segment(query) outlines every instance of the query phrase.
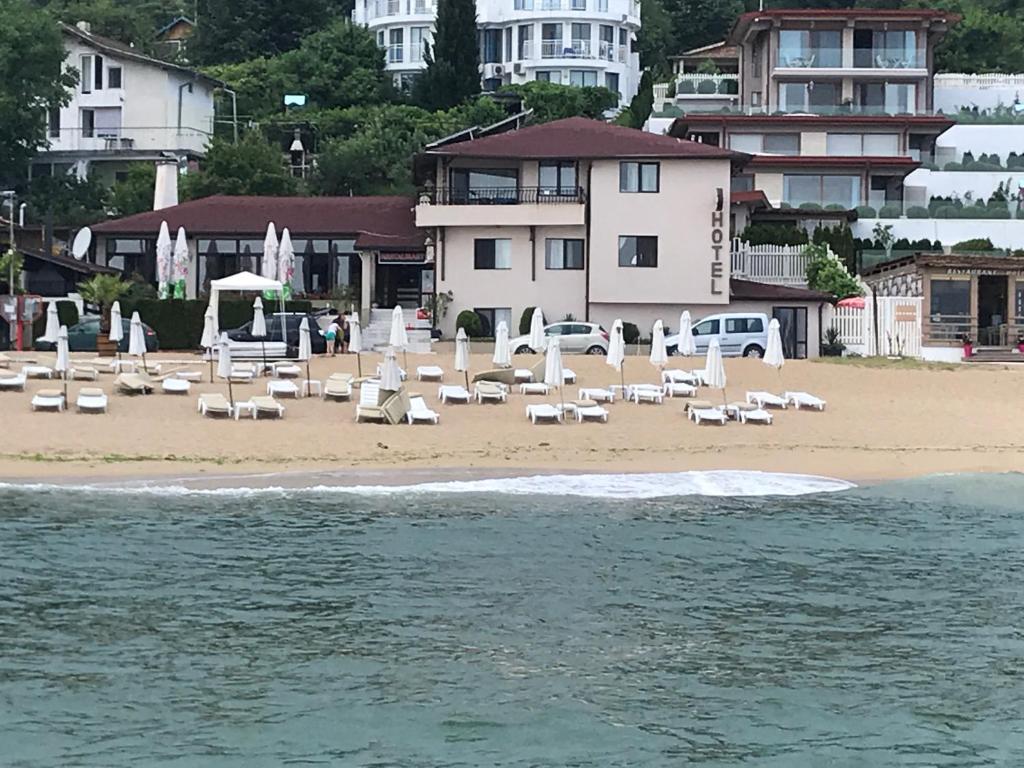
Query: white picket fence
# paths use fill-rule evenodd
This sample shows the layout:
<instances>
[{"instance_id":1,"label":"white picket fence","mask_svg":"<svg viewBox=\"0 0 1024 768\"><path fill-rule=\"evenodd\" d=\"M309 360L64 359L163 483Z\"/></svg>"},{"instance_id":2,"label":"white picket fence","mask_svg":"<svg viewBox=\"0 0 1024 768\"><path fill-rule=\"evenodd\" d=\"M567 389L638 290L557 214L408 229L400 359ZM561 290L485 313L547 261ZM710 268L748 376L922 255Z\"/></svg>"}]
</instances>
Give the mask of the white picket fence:
<instances>
[{"instance_id":1,"label":"white picket fence","mask_svg":"<svg viewBox=\"0 0 1024 768\"><path fill-rule=\"evenodd\" d=\"M875 299L869 295L865 300L865 307L836 306L831 317L824 328L835 327L839 333L839 339L850 352L867 356L887 355L920 358L922 354L922 311L923 299L919 297L879 297ZM877 334L875 322L877 304Z\"/></svg>"},{"instance_id":2,"label":"white picket fence","mask_svg":"<svg viewBox=\"0 0 1024 768\"><path fill-rule=\"evenodd\" d=\"M734 238L732 245L731 258L732 277L765 283L805 287L807 283L806 275L809 258L804 252L804 246L758 245L754 246Z\"/></svg>"}]
</instances>

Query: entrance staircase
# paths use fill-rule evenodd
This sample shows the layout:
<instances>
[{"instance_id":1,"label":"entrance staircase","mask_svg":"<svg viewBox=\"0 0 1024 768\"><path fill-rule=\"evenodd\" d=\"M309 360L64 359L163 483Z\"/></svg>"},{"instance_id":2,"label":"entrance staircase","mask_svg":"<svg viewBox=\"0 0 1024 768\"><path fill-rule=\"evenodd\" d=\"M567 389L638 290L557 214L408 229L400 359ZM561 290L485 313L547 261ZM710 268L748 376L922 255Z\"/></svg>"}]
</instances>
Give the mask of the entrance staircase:
<instances>
[{"instance_id":1,"label":"entrance staircase","mask_svg":"<svg viewBox=\"0 0 1024 768\"><path fill-rule=\"evenodd\" d=\"M975 349L973 355L968 358L963 358L963 362L968 363L983 364L1024 363L1024 355L1020 354L1015 347L985 347Z\"/></svg>"},{"instance_id":2,"label":"entrance staircase","mask_svg":"<svg viewBox=\"0 0 1024 768\"><path fill-rule=\"evenodd\" d=\"M392 319L392 309L371 309L367 326L363 329L362 340L364 348L369 349L382 350L388 346ZM417 319L417 311L413 309L403 309L403 315L409 341L408 352L420 354L431 352L431 326L430 321Z\"/></svg>"}]
</instances>

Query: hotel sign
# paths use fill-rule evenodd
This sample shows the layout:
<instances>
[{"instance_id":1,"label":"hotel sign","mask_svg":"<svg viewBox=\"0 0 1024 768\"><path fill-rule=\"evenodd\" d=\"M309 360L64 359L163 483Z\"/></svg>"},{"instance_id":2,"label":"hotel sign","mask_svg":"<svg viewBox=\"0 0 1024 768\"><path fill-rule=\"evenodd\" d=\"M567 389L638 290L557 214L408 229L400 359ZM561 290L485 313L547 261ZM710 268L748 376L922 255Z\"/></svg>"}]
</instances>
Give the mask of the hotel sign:
<instances>
[{"instance_id":1,"label":"hotel sign","mask_svg":"<svg viewBox=\"0 0 1024 768\"><path fill-rule=\"evenodd\" d=\"M711 213L711 246L713 254L711 265L711 282L710 289L711 295L723 295L725 279L724 261L722 252L726 243L724 213L721 209Z\"/></svg>"}]
</instances>

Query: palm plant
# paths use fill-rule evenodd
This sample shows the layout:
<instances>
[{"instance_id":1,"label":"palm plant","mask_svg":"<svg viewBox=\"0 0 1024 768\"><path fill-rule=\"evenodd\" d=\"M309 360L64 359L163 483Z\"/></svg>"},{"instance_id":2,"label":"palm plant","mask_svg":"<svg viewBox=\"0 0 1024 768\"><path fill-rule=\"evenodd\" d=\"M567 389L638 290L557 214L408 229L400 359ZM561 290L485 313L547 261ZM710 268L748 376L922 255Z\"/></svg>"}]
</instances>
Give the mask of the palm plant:
<instances>
[{"instance_id":1,"label":"palm plant","mask_svg":"<svg viewBox=\"0 0 1024 768\"><path fill-rule=\"evenodd\" d=\"M130 286L117 275L105 274L98 274L79 284L78 290L84 301L99 306L101 320L100 325L101 333L109 333L111 305L129 290Z\"/></svg>"}]
</instances>

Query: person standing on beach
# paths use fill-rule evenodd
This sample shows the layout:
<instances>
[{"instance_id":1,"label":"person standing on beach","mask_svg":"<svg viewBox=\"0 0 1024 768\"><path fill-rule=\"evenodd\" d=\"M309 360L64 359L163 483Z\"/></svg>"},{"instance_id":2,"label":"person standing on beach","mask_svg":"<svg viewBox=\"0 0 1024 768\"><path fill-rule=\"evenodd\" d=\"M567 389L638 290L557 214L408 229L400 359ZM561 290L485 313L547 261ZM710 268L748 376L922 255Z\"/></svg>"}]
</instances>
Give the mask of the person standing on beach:
<instances>
[{"instance_id":1,"label":"person standing on beach","mask_svg":"<svg viewBox=\"0 0 1024 768\"><path fill-rule=\"evenodd\" d=\"M350 334L351 333L349 319L348 315L341 315L341 328L340 341L342 354L347 354L349 350Z\"/></svg>"},{"instance_id":2,"label":"person standing on beach","mask_svg":"<svg viewBox=\"0 0 1024 768\"><path fill-rule=\"evenodd\" d=\"M335 356L337 352L339 336L342 327L338 323L338 319L342 317L339 314L328 326L325 332L326 347L326 351L329 356Z\"/></svg>"}]
</instances>

